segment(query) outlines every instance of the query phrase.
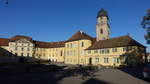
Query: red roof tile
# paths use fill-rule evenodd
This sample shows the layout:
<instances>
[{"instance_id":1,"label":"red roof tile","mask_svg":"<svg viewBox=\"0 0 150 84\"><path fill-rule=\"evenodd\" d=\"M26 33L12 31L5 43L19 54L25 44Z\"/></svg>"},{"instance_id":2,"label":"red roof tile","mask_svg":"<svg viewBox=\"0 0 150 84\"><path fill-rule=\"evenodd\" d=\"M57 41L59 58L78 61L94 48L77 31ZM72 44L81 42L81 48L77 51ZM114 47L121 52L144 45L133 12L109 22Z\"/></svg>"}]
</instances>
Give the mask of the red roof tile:
<instances>
[{"instance_id":1,"label":"red roof tile","mask_svg":"<svg viewBox=\"0 0 150 84\"><path fill-rule=\"evenodd\" d=\"M93 38L85 33L81 31L79 31L76 33L71 37L67 40L67 42L71 41L82 40L84 39L93 40Z\"/></svg>"},{"instance_id":2,"label":"red roof tile","mask_svg":"<svg viewBox=\"0 0 150 84\"><path fill-rule=\"evenodd\" d=\"M30 41L32 41L32 38L28 36L18 35L12 37L11 36L10 41L14 41L22 39L26 39Z\"/></svg>"},{"instance_id":3,"label":"red roof tile","mask_svg":"<svg viewBox=\"0 0 150 84\"><path fill-rule=\"evenodd\" d=\"M130 37L131 36L120 36L122 37L113 38L105 40L95 41L95 43L86 50L90 50L95 49L108 48L118 47L131 46L137 46L146 47L144 46Z\"/></svg>"},{"instance_id":4,"label":"red roof tile","mask_svg":"<svg viewBox=\"0 0 150 84\"><path fill-rule=\"evenodd\" d=\"M38 41L34 41L36 47L43 48L52 48L65 47L65 42L64 41L58 42L46 42Z\"/></svg>"},{"instance_id":5,"label":"red roof tile","mask_svg":"<svg viewBox=\"0 0 150 84\"><path fill-rule=\"evenodd\" d=\"M8 46L9 44L9 39L5 38L0 38L0 46Z\"/></svg>"}]
</instances>

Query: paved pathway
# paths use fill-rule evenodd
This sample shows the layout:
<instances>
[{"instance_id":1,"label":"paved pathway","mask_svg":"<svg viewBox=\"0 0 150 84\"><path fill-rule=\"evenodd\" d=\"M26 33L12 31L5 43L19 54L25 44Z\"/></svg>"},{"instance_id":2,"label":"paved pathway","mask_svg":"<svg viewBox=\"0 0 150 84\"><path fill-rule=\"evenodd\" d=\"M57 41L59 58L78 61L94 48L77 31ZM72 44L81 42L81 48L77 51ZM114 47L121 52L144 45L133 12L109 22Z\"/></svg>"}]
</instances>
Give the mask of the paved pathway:
<instances>
[{"instance_id":1,"label":"paved pathway","mask_svg":"<svg viewBox=\"0 0 150 84\"><path fill-rule=\"evenodd\" d=\"M63 84L92 84L90 83L97 84L150 84L150 83L149 83L145 81L134 77L124 72L117 69L104 69L102 70L101 70L95 73L95 77L93 78L89 78L89 77L83 80L82 81L81 76L73 77L64 78L63 80L58 83Z\"/></svg>"}]
</instances>

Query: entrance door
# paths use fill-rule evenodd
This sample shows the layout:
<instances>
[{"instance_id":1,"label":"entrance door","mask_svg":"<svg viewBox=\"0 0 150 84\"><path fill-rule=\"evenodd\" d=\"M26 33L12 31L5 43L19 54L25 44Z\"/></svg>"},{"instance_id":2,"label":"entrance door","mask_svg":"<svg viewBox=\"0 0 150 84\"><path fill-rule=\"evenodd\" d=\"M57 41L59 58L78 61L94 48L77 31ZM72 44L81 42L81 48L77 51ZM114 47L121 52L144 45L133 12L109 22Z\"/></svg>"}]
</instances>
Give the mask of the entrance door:
<instances>
[{"instance_id":1,"label":"entrance door","mask_svg":"<svg viewBox=\"0 0 150 84\"><path fill-rule=\"evenodd\" d=\"M89 65L92 65L92 58L89 58Z\"/></svg>"}]
</instances>

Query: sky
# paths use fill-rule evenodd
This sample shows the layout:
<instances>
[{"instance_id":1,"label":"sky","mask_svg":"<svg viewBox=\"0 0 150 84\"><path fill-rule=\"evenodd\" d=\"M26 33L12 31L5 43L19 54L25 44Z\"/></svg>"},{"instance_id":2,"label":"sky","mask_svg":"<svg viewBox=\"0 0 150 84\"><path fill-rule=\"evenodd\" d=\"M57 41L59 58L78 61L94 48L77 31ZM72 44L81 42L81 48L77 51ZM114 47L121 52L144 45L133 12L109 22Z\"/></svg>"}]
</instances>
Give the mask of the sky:
<instances>
[{"instance_id":1,"label":"sky","mask_svg":"<svg viewBox=\"0 0 150 84\"><path fill-rule=\"evenodd\" d=\"M110 38L122 36L129 34L131 37L147 47L147 51L150 52L150 45L147 45L143 35L147 33L142 29L141 25L142 17L147 14L146 13L148 8L150 8L150 0L8 0L9 4L8 5L4 4L6 0L0 0L0 38L9 38L15 35L24 35L32 37L35 40L45 41L49 42L60 41L66 40L74 34L79 30L81 30L90 35L93 37L96 37L96 30L97 14L100 9L103 8L108 12L110 28Z\"/></svg>"}]
</instances>

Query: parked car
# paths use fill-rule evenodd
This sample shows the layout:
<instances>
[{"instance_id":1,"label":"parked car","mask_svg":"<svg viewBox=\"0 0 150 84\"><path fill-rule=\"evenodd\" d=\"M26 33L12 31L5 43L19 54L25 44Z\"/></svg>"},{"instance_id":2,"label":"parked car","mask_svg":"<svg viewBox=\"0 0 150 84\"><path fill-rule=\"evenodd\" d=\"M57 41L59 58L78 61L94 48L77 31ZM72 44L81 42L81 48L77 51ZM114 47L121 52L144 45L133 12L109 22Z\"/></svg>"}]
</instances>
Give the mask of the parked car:
<instances>
[{"instance_id":1,"label":"parked car","mask_svg":"<svg viewBox=\"0 0 150 84\"><path fill-rule=\"evenodd\" d=\"M150 64L149 64L145 66L143 72L143 77L146 79L150 79Z\"/></svg>"}]
</instances>

